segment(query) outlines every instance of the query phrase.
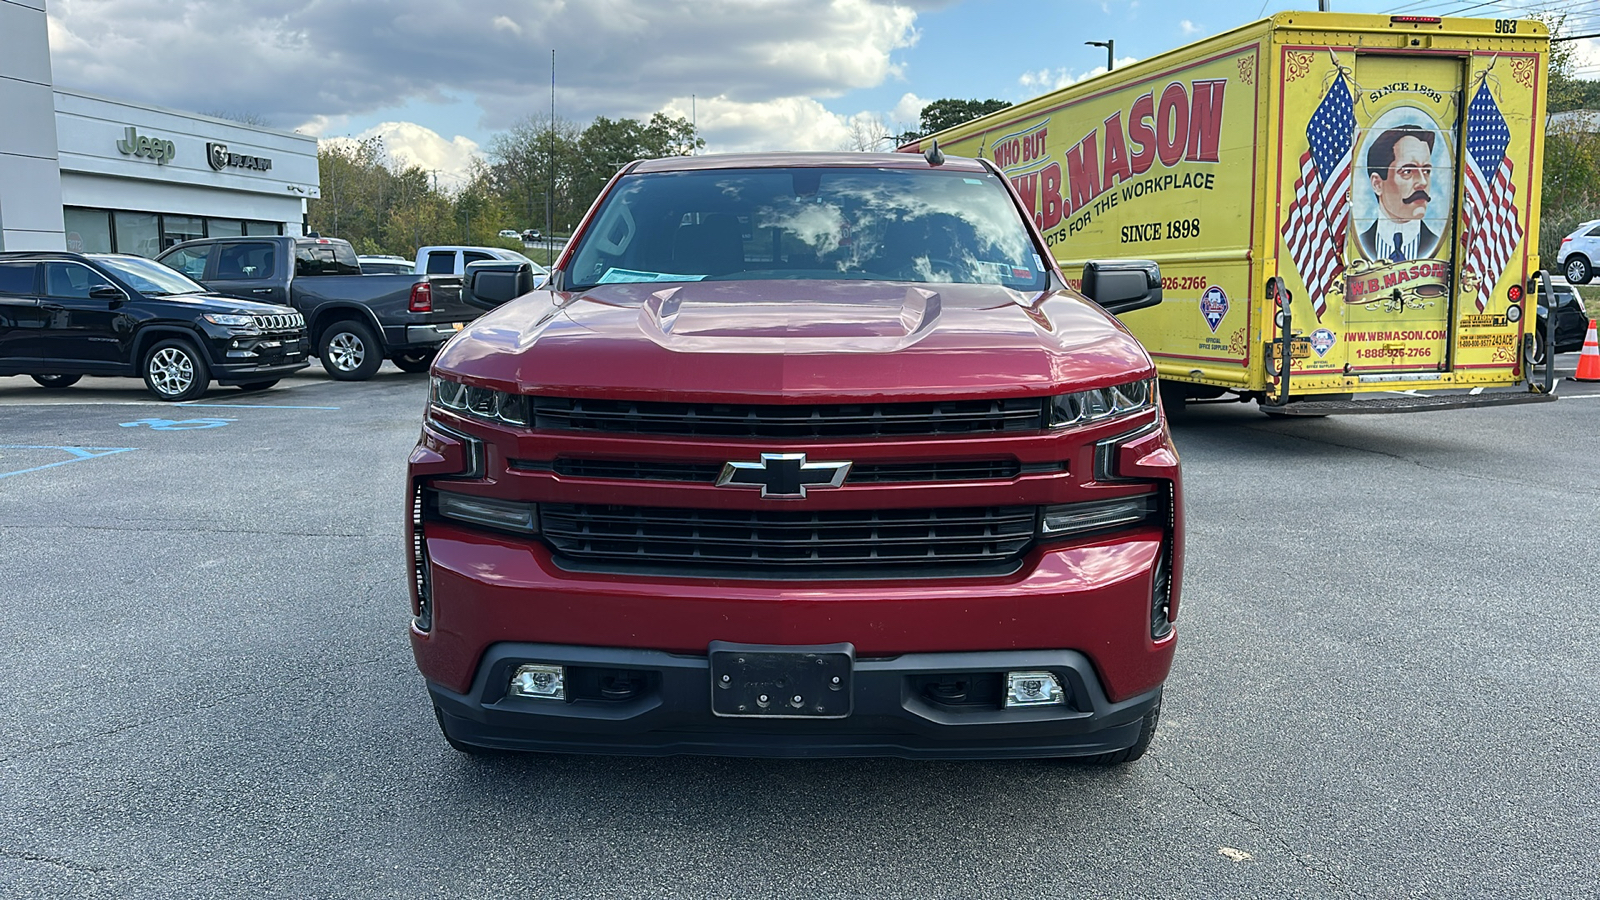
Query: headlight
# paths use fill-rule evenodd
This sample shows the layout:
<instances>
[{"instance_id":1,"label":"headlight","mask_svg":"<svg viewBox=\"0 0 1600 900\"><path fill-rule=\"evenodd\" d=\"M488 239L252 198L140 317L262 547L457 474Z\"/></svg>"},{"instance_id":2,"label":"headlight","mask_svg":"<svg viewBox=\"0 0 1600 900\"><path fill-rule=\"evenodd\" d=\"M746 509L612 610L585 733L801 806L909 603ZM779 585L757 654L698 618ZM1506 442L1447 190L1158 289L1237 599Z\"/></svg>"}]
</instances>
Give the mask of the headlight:
<instances>
[{"instance_id":1,"label":"headlight","mask_svg":"<svg viewBox=\"0 0 1600 900\"><path fill-rule=\"evenodd\" d=\"M1155 391L1153 379L1143 379L1110 387L1058 395L1051 399L1049 422L1050 427L1057 428L1096 422L1152 408Z\"/></svg>"},{"instance_id":2,"label":"headlight","mask_svg":"<svg viewBox=\"0 0 1600 900\"><path fill-rule=\"evenodd\" d=\"M431 386L431 403L438 407L471 418L512 425L528 425L528 406L525 396L497 391L486 388L470 386L434 376Z\"/></svg>"},{"instance_id":3,"label":"headlight","mask_svg":"<svg viewBox=\"0 0 1600 900\"><path fill-rule=\"evenodd\" d=\"M1058 538L1098 531L1135 525L1155 518L1161 507L1160 495L1152 493L1110 500L1082 502L1045 507L1040 518L1040 536L1046 538Z\"/></svg>"},{"instance_id":4,"label":"headlight","mask_svg":"<svg viewBox=\"0 0 1600 900\"><path fill-rule=\"evenodd\" d=\"M533 534L539 533L539 520L537 507L534 503L487 498L444 491L434 491L435 509L441 517L494 528Z\"/></svg>"},{"instance_id":5,"label":"headlight","mask_svg":"<svg viewBox=\"0 0 1600 900\"><path fill-rule=\"evenodd\" d=\"M207 321L220 326L237 327L250 327L255 325L254 317L250 315L228 314L204 314L203 318Z\"/></svg>"}]
</instances>

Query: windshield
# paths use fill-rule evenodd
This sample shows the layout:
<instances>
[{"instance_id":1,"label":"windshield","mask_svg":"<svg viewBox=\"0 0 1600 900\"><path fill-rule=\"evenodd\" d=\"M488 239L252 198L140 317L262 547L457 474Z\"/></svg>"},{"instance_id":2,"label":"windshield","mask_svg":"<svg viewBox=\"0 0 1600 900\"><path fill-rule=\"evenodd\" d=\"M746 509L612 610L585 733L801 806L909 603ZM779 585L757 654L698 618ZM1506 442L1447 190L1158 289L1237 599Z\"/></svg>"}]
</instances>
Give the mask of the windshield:
<instances>
[{"instance_id":1,"label":"windshield","mask_svg":"<svg viewBox=\"0 0 1600 900\"><path fill-rule=\"evenodd\" d=\"M139 293L149 296L162 296L205 292L206 288L179 272L153 260L139 257L94 255L90 258L111 271Z\"/></svg>"},{"instance_id":2,"label":"windshield","mask_svg":"<svg viewBox=\"0 0 1600 900\"><path fill-rule=\"evenodd\" d=\"M920 283L986 283L1026 290L1044 289L1048 273L1002 180L990 173L881 168L838 167L733 169L628 175L617 184L577 246L568 280L569 290L609 283L784 279L886 280Z\"/></svg>"}]
</instances>

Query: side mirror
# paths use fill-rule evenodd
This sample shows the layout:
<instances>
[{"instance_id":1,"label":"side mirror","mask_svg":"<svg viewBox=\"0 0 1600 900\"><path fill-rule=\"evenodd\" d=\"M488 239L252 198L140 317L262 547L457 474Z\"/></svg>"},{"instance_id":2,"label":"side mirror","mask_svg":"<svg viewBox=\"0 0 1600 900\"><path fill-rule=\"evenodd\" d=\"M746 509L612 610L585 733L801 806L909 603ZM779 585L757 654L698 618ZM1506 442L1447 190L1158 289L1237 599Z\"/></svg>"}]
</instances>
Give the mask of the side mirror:
<instances>
[{"instance_id":1,"label":"side mirror","mask_svg":"<svg viewBox=\"0 0 1600 900\"><path fill-rule=\"evenodd\" d=\"M1159 264L1148 260L1091 260L1085 263L1082 273L1081 293L1114 315L1155 306L1163 301Z\"/></svg>"},{"instance_id":2,"label":"side mirror","mask_svg":"<svg viewBox=\"0 0 1600 900\"><path fill-rule=\"evenodd\" d=\"M478 261L466 265L463 280L462 298L464 302L482 309L491 309L536 289L537 279L531 266L526 262L508 261Z\"/></svg>"},{"instance_id":3,"label":"side mirror","mask_svg":"<svg viewBox=\"0 0 1600 900\"><path fill-rule=\"evenodd\" d=\"M89 294L91 299L114 301L120 302L126 300L126 296L122 290L114 286L107 284L102 284L91 287Z\"/></svg>"}]
</instances>

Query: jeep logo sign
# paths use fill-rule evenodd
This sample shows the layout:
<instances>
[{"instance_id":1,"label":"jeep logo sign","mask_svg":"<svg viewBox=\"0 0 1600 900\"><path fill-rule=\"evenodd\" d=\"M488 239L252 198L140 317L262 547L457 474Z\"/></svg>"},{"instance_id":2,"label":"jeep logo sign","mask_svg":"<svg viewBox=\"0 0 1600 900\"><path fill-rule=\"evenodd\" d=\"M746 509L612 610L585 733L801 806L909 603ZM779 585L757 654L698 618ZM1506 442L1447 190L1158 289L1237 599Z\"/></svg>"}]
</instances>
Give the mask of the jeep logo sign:
<instances>
[{"instance_id":1,"label":"jeep logo sign","mask_svg":"<svg viewBox=\"0 0 1600 900\"><path fill-rule=\"evenodd\" d=\"M209 142L207 146L207 160L214 170L220 171L226 168L240 168L261 171L271 170L272 162L270 158L235 153L231 153L225 143Z\"/></svg>"},{"instance_id":2,"label":"jeep logo sign","mask_svg":"<svg viewBox=\"0 0 1600 900\"><path fill-rule=\"evenodd\" d=\"M153 159L158 165L165 165L173 159L175 154L175 144L171 141L139 135L133 125L125 128L124 138L115 145L123 155Z\"/></svg>"}]
</instances>

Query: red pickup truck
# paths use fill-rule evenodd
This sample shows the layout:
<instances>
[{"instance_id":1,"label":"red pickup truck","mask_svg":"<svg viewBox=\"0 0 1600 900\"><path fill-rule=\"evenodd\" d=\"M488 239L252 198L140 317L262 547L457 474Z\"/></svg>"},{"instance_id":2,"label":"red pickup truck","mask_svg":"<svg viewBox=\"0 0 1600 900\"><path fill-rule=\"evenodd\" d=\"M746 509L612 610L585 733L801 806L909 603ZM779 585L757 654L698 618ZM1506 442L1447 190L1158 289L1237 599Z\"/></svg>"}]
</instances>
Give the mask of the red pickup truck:
<instances>
[{"instance_id":1,"label":"red pickup truck","mask_svg":"<svg viewBox=\"0 0 1600 900\"><path fill-rule=\"evenodd\" d=\"M950 757L1074 756L1108 764L1137 759L1151 742L1174 649L1183 542L1179 463L1159 403L1151 358L1110 313L1160 303L1160 272L1145 261L1091 262L1072 291L1006 178L987 161L944 157L930 154L757 154L636 161L613 178L557 262L548 285L480 317L438 354L420 440L411 456L408 531L413 611L410 638L445 737L461 752L516 749L636 754Z\"/></svg>"}]
</instances>

